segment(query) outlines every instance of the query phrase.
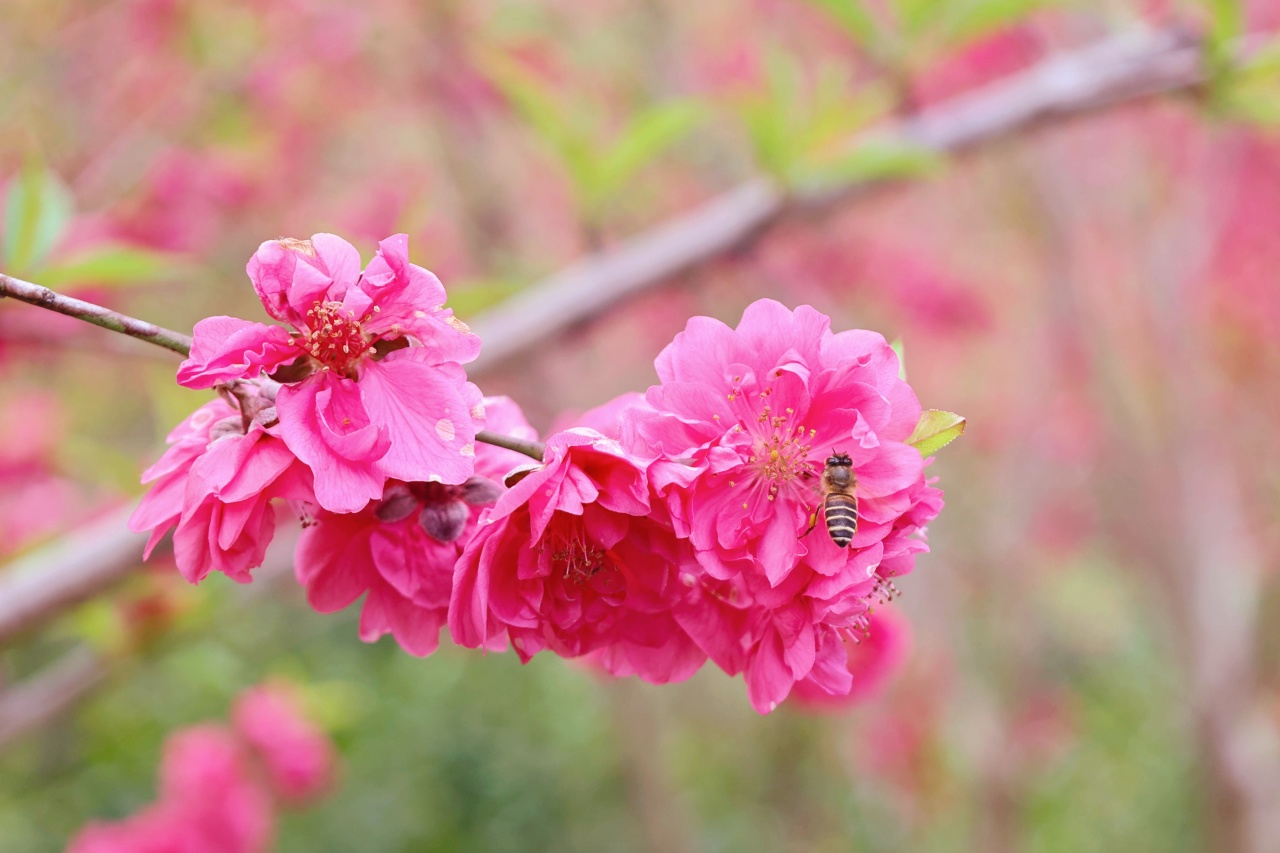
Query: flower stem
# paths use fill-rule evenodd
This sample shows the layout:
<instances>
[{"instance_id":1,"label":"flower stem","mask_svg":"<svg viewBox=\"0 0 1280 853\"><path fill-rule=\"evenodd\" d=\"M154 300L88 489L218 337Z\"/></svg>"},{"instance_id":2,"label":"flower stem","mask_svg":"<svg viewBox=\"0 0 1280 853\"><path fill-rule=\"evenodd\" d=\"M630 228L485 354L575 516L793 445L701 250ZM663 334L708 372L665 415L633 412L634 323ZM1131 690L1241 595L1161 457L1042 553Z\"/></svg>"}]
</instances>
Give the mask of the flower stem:
<instances>
[{"instance_id":1,"label":"flower stem","mask_svg":"<svg viewBox=\"0 0 1280 853\"><path fill-rule=\"evenodd\" d=\"M0 297L8 297L56 312L163 347L184 356L189 355L192 341L190 336L149 323L94 304L56 293L48 288L5 275L0 273Z\"/></svg>"},{"instance_id":2,"label":"flower stem","mask_svg":"<svg viewBox=\"0 0 1280 853\"><path fill-rule=\"evenodd\" d=\"M516 437L498 433L485 429L476 433L476 440L481 442L511 450L524 454L541 462L544 457L545 446L541 441L522 439Z\"/></svg>"},{"instance_id":3,"label":"flower stem","mask_svg":"<svg viewBox=\"0 0 1280 853\"><path fill-rule=\"evenodd\" d=\"M190 336L84 301L60 294L48 288L8 276L0 273L0 298L9 297L32 305L50 310L163 347L184 356L190 355L192 340ZM544 445L540 442L513 437L482 429L475 438L479 441L512 450L542 461Z\"/></svg>"}]
</instances>

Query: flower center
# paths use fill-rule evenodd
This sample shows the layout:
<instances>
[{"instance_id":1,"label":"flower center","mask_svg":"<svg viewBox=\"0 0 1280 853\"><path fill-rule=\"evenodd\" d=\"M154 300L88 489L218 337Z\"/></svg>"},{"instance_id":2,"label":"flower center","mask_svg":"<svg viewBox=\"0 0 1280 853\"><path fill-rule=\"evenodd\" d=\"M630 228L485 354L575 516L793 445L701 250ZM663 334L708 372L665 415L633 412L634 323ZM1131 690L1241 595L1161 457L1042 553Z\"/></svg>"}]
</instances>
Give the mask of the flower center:
<instances>
[{"instance_id":1,"label":"flower center","mask_svg":"<svg viewBox=\"0 0 1280 853\"><path fill-rule=\"evenodd\" d=\"M325 368L353 377L355 363L372 348L372 341L363 333L362 323L368 321L372 315L357 319L354 313L338 302L317 302L308 312L308 327L302 333L300 344L303 349Z\"/></svg>"},{"instance_id":2,"label":"flower center","mask_svg":"<svg viewBox=\"0 0 1280 853\"><path fill-rule=\"evenodd\" d=\"M563 578L578 585L584 584L603 570L614 568L605 550L578 532L572 539L562 540L551 553L551 566L553 574L562 574Z\"/></svg>"},{"instance_id":3,"label":"flower center","mask_svg":"<svg viewBox=\"0 0 1280 853\"><path fill-rule=\"evenodd\" d=\"M768 485L768 500L774 500L780 488L802 477L811 476L814 472L808 458L812 449L810 442L816 434L816 430L808 429L803 425L790 426L794 412L788 408L786 415L774 415L770 405L764 405L757 418L754 443L749 461L756 470L758 477Z\"/></svg>"}]
</instances>

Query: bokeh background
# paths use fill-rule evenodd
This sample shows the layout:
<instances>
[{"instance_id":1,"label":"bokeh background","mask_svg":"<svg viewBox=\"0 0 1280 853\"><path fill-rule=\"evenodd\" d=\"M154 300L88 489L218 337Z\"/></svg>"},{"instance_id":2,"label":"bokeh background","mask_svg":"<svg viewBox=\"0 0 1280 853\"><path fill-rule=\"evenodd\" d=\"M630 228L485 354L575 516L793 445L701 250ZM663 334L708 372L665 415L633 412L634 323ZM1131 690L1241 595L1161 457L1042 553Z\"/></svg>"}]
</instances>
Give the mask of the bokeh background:
<instances>
[{"instance_id":1,"label":"bokeh background","mask_svg":"<svg viewBox=\"0 0 1280 853\"><path fill-rule=\"evenodd\" d=\"M1026 851L1280 849L1266 825L1280 810L1280 523L1280 139L1280 86L1262 74L1106 109L1008 136L951 160L903 150L831 159L859 130L957 97L1058 54L1122 34L1177 26L1219 60L1243 40L1274 60L1280 3L1003 0L200 0L0 0L0 182L4 195L2 270L184 330L208 314L261 315L242 267L262 239L335 230L371 254L379 238L406 230L414 259L442 276L456 312L468 321L551 273L758 175L813 182L837 173L905 178L812 215L789 217L694 269L549 336L476 377L485 391L515 396L537 427L654 381L652 359L694 313L734 321L754 298L816 305L840 328L867 327L903 342L908 375L925 405L966 414L970 429L933 464L948 501L896 609L906 653L882 688L844 708L753 713L741 682L710 671L673 687L605 680L566 661L444 651L427 660L356 640L356 614L316 615L284 567L243 588L218 575L191 589L163 561L0 651L0 700L71 650L90 648L95 675L65 711L26 727L0 748L0 850L55 851L88 819L122 817L155 798L154 770L167 731L223 717L237 692L271 675L299 682L342 751L341 785L327 801L280 824L278 851ZM127 504L171 425L206 398L175 386L172 354L16 304L0 304L0 560L28 556Z\"/></svg>"}]
</instances>

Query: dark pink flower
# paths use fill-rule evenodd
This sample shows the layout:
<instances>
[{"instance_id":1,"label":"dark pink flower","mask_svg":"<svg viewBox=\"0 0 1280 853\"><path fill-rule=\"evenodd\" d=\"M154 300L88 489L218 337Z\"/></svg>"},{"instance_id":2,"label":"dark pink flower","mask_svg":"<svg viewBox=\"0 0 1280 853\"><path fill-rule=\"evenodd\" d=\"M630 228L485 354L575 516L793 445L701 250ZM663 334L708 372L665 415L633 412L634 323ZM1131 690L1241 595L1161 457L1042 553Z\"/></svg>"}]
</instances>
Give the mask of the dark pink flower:
<instances>
[{"instance_id":1,"label":"dark pink flower","mask_svg":"<svg viewBox=\"0 0 1280 853\"><path fill-rule=\"evenodd\" d=\"M527 456L482 443L477 450L475 474L461 485L390 481L381 498L356 514L317 513L315 523L302 532L295 560L297 577L307 588L308 602L321 613L344 609L366 592L360 623L360 638L369 643L390 632L408 652L425 657L438 647L440 629L446 624L455 563L475 529L483 507L491 506L504 490L500 483L509 470L530 461ZM507 397L485 398L484 402L489 425L496 431L520 438L537 439L517 405Z\"/></svg>"},{"instance_id":2,"label":"dark pink flower","mask_svg":"<svg viewBox=\"0 0 1280 853\"><path fill-rule=\"evenodd\" d=\"M257 408L250 421L221 398L204 405L175 428L168 438L170 447L157 463L143 473L143 482L156 482L128 522L133 531L152 531L143 556L147 556L167 531L174 528L174 550L178 568L188 580L196 584L214 569L243 584L251 580L250 570L260 565L275 528L274 499L311 501L311 473L266 423L275 421L270 398L248 383L241 387L243 405Z\"/></svg>"},{"instance_id":3,"label":"dark pink flower","mask_svg":"<svg viewBox=\"0 0 1280 853\"><path fill-rule=\"evenodd\" d=\"M793 312L773 300L761 300L749 306L736 330L707 317L696 317L656 359L660 384L649 389L645 405L631 409L628 447L689 464L655 468L655 483L670 499L673 511L709 574L726 580L747 571L764 575L773 586L782 583L803 559L821 574L834 575L862 550L885 537L903 507L902 493L922 479L923 459L906 443L922 412L914 391L899 377L898 357L880 334L859 330L831 334L828 318L806 305ZM821 501L819 483L824 460L834 452L848 454L853 460L860 516L858 532L849 548L838 548L820 529L805 537L811 516Z\"/></svg>"},{"instance_id":4,"label":"dark pink flower","mask_svg":"<svg viewBox=\"0 0 1280 853\"><path fill-rule=\"evenodd\" d=\"M649 475L665 501L677 534L687 536L704 571L673 611L678 622L715 663L730 674L744 673L753 707L766 713L786 698L796 682L806 681L830 694L847 695L852 683L845 661L844 641L865 631L871 602L897 594L888 579L909 572L916 553L928 549L918 536L941 506L940 493L925 484L921 454L906 443L922 412L913 390L899 377L898 357L880 335L862 330L831 334L828 318L805 305L793 312L769 299L750 305L736 330L708 318L696 318L657 359L660 382L621 416L622 443L634 453L650 458ZM822 524L820 476L828 455L845 452L853 459L859 515L858 531L848 547L837 546Z\"/></svg>"},{"instance_id":5,"label":"dark pink flower","mask_svg":"<svg viewBox=\"0 0 1280 853\"><path fill-rule=\"evenodd\" d=\"M264 766L273 792L286 802L305 802L323 793L332 781L335 762L334 749L328 737L303 716L297 698L286 684L270 684L249 689L240 696L232 712L232 718L237 734L253 750Z\"/></svg>"},{"instance_id":6,"label":"dark pink flower","mask_svg":"<svg viewBox=\"0 0 1280 853\"><path fill-rule=\"evenodd\" d=\"M270 798L254 782L243 748L230 732L218 726L206 725L188 728L171 737L166 744L160 772L160 801L126 820L115 824L94 823L85 828L71 841L67 853L265 853L269 848L275 820Z\"/></svg>"},{"instance_id":7,"label":"dark pink flower","mask_svg":"<svg viewBox=\"0 0 1280 853\"><path fill-rule=\"evenodd\" d=\"M362 270L357 249L335 235L317 234L308 241L282 240L264 242L247 265L249 275L268 314L295 330L225 317L208 318L196 324L192 355L179 369L178 382L191 388L207 388L238 379L254 379L264 372L284 381L276 398L282 436L291 451L315 472L315 494L320 506L334 512L354 512L380 496L385 481L462 483L474 472L474 434L484 422L479 390L467 381L461 365L478 355L480 341L444 307L445 289L432 273L408 262L407 239L402 233L382 241L374 259Z\"/></svg>"},{"instance_id":8,"label":"dark pink flower","mask_svg":"<svg viewBox=\"0 0 1280 853\"><path fill-rule=\"evenodd\" d=\"M656 684L690 676L706 658L673 618L673 605L689 588L698 569L685 543L676 538L660 502L653 503L643 463L623 451L617 442L587 428L559 432L547 442L545 463L520 474L483 520L458 562L448 620L455 642L468 647L490 647L506 637L524 662L543 649L571 658L589 654L616 675L634 674Z\"/></svg>"},{"instance_id":9,"label":"dark pink flower","mask_svg":"<svg viewBox=\"0 0 1280 853\"><path fill-rule=\"evenodd\" d=\"M167 741L160 770L160 801L184 807L189 832L209 841L209 849L249 852L268 848L274 821L269 796L253 782L243 745L228 731L219 725L207 724L182 730Z\"/></svg>"},{"instance_id":10,"label":"dark pink flower","mask_svg":"<svg viewBox=\"0 0 1280 853\"><path fill-rule=\"evenodd\" d=\"M879 608L867 615L867 630L865 634L846 634L837 648L831 650L830 666L843 666L852 679L847 692L834 694L822 686L819 678L810 677L796 683L792 696L800 707L811 710L839 710L877 697L906 662L911 646L911 626L903 616L891 608ZM844 680L836 673L832 673L834 681Z\"/></svg>"},{"instance_id":11,"label":"dark pink flower","mask_svg":"<svg viewBox=\"0 0 1280 853\"><path fill-rule=\"evenodd\" d=\"M110 823L95 822L82 829L69 844L68 853L264 853L270 848L274 832L276 802L273 796L294 805L321 792L332 778L335 755L330 741L299 714L293 697L286 685L271 684L246 690L234 710L235 731L216 724L201 724L178 731L166 741L160 769L157 801L122 822Z\"/></svg>"}]
</instances>

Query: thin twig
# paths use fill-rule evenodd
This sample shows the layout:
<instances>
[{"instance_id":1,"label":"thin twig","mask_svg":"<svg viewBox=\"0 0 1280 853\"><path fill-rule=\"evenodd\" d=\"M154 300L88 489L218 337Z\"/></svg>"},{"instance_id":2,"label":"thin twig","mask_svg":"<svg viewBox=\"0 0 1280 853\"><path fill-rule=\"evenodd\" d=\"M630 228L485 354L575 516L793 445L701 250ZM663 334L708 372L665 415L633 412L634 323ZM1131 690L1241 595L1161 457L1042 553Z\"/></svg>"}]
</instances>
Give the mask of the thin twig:
<instances>
[{"instance_id":1,"label":"thin twig","mask_svg":"<svg viewBox=\"0 0 1280 853\"><path fill-rule=\"evenodd\" d=\"M153 343L188 357L193 342L191 337L106 308L95 304L65 296L45 287L0 274L0 297L9 296L39 307L46 308L115 331ZM476 436L477 441L519 452L541 461L543 457L543 445L539 442L525 440L482 429Z\"/></svg>"},{"instance_id":2,"label":"thin twig","mask_svg":"<svg viewBox=\"0 0 1280 853\"><path fill-rule=\"evenodd\" d=\"M481 442L500 447L524 454L540 462L544 459L545 445L540 441L521 439L516 437L494 432L486 429L479 431L476 435L476 440Z\"/></svg>"},{"instance_id":3,"label":"thin twig","mask_svg":"<svg viewBox=\"0 0 1280 853\"><path fill-rule=\"evenodd\" d=\"M48 288L5 275L0 273L0 297L8 297L85 321L109 330L121 333L165 348L185 356L189 354L192 343L190 336L146 322L94 304L60 294Z\"/></svg>"},{"instance_id":4,"label":"thin twig","mask_svg":"<svg viewBox=\"0 0 1280 853\"><path fill-rule=\"evenodd\" d=\"M107 663L100 654L85 646L74 649L27 680L7 688L0 695L0 750L30 730L45 724L76 705L85 696L94 690L106 678L108 671Z\"/></svg>"}]
</instances>

